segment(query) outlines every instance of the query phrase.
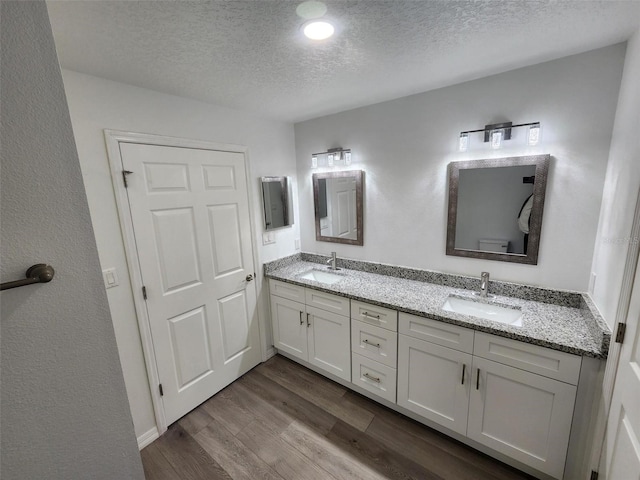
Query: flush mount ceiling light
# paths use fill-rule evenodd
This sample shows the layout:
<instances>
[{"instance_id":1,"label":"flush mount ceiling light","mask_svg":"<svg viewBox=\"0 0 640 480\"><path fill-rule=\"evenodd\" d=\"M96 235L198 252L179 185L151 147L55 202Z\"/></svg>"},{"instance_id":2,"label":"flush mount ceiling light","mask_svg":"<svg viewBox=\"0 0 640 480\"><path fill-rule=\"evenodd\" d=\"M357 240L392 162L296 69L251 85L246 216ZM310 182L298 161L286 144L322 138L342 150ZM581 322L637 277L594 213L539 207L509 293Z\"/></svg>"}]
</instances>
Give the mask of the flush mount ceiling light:
<instances>
[{"instance_id":1,"label":"flush mount ceiling light","mask_svg":"<svg viewBox=\"0 0 640 480\"><path fill-rule=\"evenodd\" d=\"M305 23L303 27L303 31L304 35L310 39L315 40L322 40L326 39L330 37L334 34L335 30L334 26L330 23L324 20L316 20Z\"/></svg>"}]
</instances>

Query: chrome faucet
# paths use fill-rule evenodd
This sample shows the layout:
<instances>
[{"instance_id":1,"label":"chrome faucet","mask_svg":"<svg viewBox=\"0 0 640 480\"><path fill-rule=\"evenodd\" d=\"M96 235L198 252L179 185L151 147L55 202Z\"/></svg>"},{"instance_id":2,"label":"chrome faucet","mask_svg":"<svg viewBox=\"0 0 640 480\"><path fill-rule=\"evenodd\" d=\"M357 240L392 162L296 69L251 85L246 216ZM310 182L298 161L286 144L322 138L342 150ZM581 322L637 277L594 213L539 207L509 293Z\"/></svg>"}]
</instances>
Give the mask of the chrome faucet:
<instances>
[{"instance_id":1,"label":"chrome faucet","mask_svg":"<svg viewBox=\"0 0 640 480\"><path fill-rule=\"evenodd\" d=\"M331 265L328 268L332 270L338 270L337 263L337 255L335 251L333 252L331 252L331 257L326 263Z\"/></svg>"},{"instance_id":2,"label":"chrome faucet","mask_svg":"<svg viewBox=\"0 0 640 480\"><path fill-rule=\"evenodd\" d=\"M480 290L480 296L483 297L487 297L489 286L489 276L490 276L489 272L482 272L480 277L481 281Z\"/></svg>"}]
</instances>

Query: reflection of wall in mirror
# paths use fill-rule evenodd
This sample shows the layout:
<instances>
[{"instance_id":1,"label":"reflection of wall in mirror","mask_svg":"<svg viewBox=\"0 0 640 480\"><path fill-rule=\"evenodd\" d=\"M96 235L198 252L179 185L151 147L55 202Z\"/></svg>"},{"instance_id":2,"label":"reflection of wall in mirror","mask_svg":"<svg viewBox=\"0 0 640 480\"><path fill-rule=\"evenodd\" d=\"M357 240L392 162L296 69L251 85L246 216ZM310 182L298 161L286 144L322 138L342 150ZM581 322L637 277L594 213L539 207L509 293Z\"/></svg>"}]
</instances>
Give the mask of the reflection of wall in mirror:
<instances>
[{"instance_id":1,"label":"reflection of wall in mirror","mask_svg":"<svg viewBox=\"0 0 640 480\"><path fill-rule=\"evenodd\" d=\"M330 210L329 204L330 200L327 195L327 179L318 179L318 208L320 220L320 230L322 236L332 236L331 217L329 216Z\"/></svg>"},{"instance_id":2,"label":"reflection of wall in mirror","mask_svg":"<svg viewBox=\"0 0 640 480\"><path fill-rule=\"evenodd\" d=\"M459 179L455 247L457 249L479 250L479 240L484 239L505 239L509 241L509 253L524 254L524 236L519 229L517 220L522 205L533 192L533 183L523 183L523 178L535 175L535 164L526 166L502 167L476 169L460 169Z\"/></svg>"},{"instance_id":3,"label":"reflection of wall in mirror","mask_svg":"<svg viewBox=\"0 0 640 480\"><path fill-rule=\"evenodd\" d=\"M357 235L356 200L356 181L354 177L332 178L327 187L328 210L332 213L330 219L332 236L337 238L356 239Z\"/></svg>"},{"instance_id":4,"label":"reflection of wall in mirror","mask_svg":"<svg viewBox=\"0 0 640 480\"><path fill-rule=\"evenodd\" d=\"M281 182L263 182L263 189L265 212L266 217L265 221L267 229L279 228L287 225L285 214L284 194Z\"/></svg>"}]
</instances>

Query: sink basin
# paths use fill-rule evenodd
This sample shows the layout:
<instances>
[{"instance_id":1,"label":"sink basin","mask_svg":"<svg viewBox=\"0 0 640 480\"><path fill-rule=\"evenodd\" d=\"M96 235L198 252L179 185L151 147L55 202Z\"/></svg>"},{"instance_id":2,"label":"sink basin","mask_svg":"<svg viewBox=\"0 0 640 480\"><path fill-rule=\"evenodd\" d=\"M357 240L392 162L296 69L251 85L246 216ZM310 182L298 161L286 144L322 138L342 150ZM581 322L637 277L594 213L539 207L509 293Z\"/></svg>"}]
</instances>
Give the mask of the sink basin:
<instances>
[{"instance_id":1,"label":"sink basin","mask_svg":"<svg viewBox=\"0 0 640 480\"><path fill-rule=\"evenodd\" d=\"M330 285L338 282L344 279L344 276L338 275L327 271L315 270L311 270L301 275L300 274L300 278L314 281Z\"/></svg>"},{"instance_id":2,"label":"sink basin","mask_svg":"<svg viewBox=\"0 0 640 480\"><path fill-rule=\"evenodd\" d=\"M441 309L448 311L472 316L497 322L514 326L522 326L522 313L521 309L502 306L451 296L449 296Z\"/></svg>"}]
</instances>

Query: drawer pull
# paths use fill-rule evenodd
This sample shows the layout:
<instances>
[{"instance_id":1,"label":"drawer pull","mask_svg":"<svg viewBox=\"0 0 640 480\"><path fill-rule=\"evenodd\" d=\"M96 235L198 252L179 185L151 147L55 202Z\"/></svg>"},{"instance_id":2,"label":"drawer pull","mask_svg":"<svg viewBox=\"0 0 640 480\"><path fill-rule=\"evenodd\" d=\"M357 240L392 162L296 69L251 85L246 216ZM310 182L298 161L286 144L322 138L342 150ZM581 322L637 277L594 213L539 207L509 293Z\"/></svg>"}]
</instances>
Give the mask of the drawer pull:
<instances>
[{"instance_id":1,"label":"drawer pull","mask_svg":"<svg viewBox=\"0 0 640 480\"><path fill-rule=\"evenodd\" d=\"M307 313L306 315L307 327L310 327L311 323L310 324L309 315L311 314Z\"/></svg>"},{"instance_id":2,"label":"drawer pull","mask_svg":"<svg viewBox=\"0 0 640 480\"><path fill-rule=\"evenodd\" d=\"M366 311L362 313L362 316L369 318L376 319L376 320L380 320L380 315L377 315L371 314Z\"/></svg>"},{"instance_id":3,"label":"drawer pull","mask_svg":"<svg viewBox=\"0 0 640 480\"><path fill-rule=\"evenodd\" d=\"M303 323L303 313L302 311L298 312L300 313L300 325L303 325L304 321Z\"/></svg>"},{"instance_id":4,"label":"drawer pull","mask_svg":"<svg viewBox=\"0 0 640 480\"><path fill-rule=\"evenodd\" d=\"M364 343L374 346L374 347L379 348L381 347L380 343L375 343L371 342L367 339L364 339L363 342Z\"/></svg>"},{"instance_id":5,"label":"drawer pull","mask_svg":"<svg viewBox=\"0 0 640 480\"><path fill-rule=\"evenodd\" d=\"M479 390L480 376L480 370L478 367L477 371L476 388L476 390Z\"/></svg>"},{"instance_id":6,"label":"drawer pull","mask_svg":"<svg viewBox=\"0 0 640 480\"><path fill-rule=\"evenodd\" d=\"M368 373L364 373L363 376L371 380L376 382L377 383L381 383L381 379L378 377L374 377L372 376Z\"/></svg>"},{"instance_id":7,"label":"drawer pull","mask_svg":"<svg viewBox=\"0 0 640 480\"><path fill-rule=\"evenodd\" d=\"M462 373L462 375L461 384L464 385L465 376L466 364L463 364Z\"/></svg>"}]
</instances>

